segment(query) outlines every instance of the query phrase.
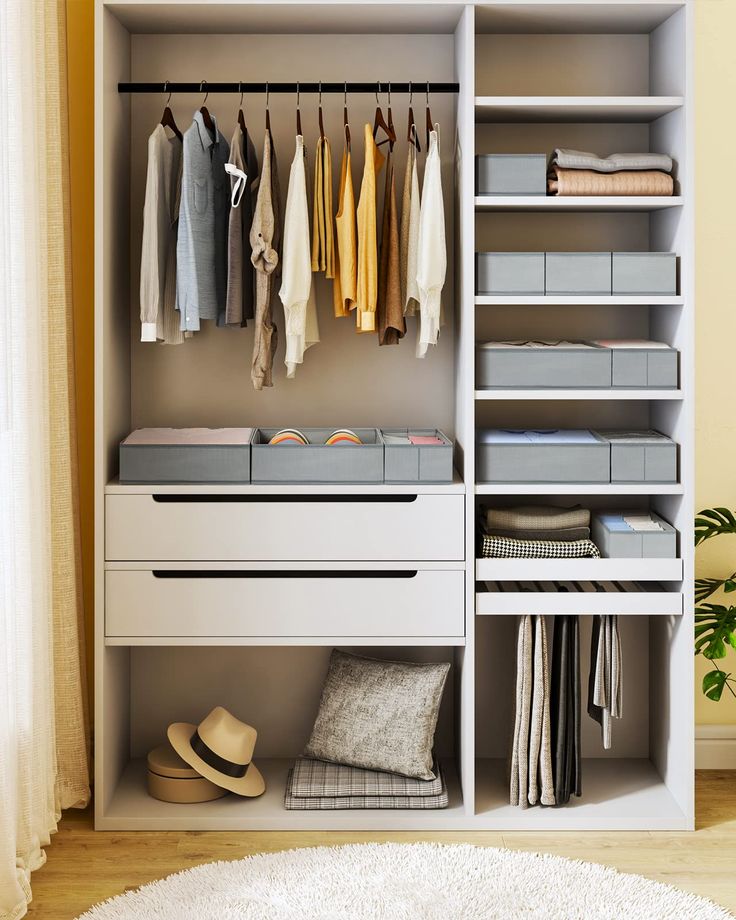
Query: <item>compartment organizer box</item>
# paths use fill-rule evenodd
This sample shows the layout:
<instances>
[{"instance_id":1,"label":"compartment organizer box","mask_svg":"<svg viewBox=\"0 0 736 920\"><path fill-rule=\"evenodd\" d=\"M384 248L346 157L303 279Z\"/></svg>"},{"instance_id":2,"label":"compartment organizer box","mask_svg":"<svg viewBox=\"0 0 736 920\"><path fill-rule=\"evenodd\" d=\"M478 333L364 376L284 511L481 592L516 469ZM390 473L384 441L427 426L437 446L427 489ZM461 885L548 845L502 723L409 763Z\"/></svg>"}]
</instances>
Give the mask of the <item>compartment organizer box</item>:
<instances>
[{"instance_id":1,"label":"compartment organizer box","mask_svg":"<svg viewBox=\"0 0 736 920\"><path fill-rule=\"evenodd\" d=\"M670 524L653 511L603 511L594 513L591 522L591 538L598 547L603 557L614 558L675 558L677 554L677 533Z\"/></svg>"},{"instance_id":2,"label":"compartment organizer box","mask_svg":"<svg viewBox=\"0 0 736 920\"><path fill-rule=\"evenodd\" d=\"M251 479L253 483L293 482L332 483L379 483L384 481L384 443L380 430L372 428L361 428L353 429L361 441L360 445L349 444L325 445L325 441L334 431L330 428L300 428L310 443L303 445L291 443L269 444L270 439L280 430L275 428L256 428L253 435L251 461Z\"/></svg>"},{"instance_id":3,"label":"compartment organizer box","mask_svg":"<svg viewBox=\"0 0 736 920\"><path fill-rule=\"evenodd\" d=\"M250 444L253 428L142 428L134 431L121 442L119 449L119 478L122 483L250 483Z\"/></svg>"},{"instance_id":4,"label":"compartment organizer box","mask_svg":"<svg viewBox=\"0 0 736 920\"><path fill-rule=\"evenodd\" d=\"M384 441L384 478L387 483L436 482L451 482L453 478L453 443L438 429L382 429L381 434ZM411 438L415 439L418 443L411 443ZM435 439L438 443L432 443Z\"/></svg>"},{"instance_id":5,"label":"compartment organizer box","mask_svg":"<svg viewBox=\"0 0 736 920\"><path fill-rule=\"evenodd\" d=\"M476 158L476 195L534 195L545 196L547 188L547 154L478 154Z\"/></svg>"}]
</instances>

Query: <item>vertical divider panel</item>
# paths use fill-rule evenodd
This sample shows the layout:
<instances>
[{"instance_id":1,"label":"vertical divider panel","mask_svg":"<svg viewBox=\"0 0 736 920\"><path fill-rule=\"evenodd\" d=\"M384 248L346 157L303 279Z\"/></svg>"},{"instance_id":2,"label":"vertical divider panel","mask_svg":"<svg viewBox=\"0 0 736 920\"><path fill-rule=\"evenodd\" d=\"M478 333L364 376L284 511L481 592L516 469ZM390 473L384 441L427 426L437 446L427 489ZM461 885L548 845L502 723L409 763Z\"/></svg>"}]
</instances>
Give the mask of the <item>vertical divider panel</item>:
<instances>
[{"instance_id":1,"label":"vertical divider panel","mask_svg":"<svg viewBox=\"0 0 736 920\"><path fill-rule=\"evenodd\" d=\"M474 189L475 100L475 7L466 5L455 32L455 56L456 78L460 85L457 102L456 183L457 218L456 223L456 309L457 323L455 373L456 405L456 436L459 454L458 459L466 487L466 587L465 650L458 652L462 657L459 715L460 773L466 816L475 813L475 608L474 512L474 466L475 417L474 396L474 343L475 321L474 288L475 214Z\"/></svg>"}]
</instances>

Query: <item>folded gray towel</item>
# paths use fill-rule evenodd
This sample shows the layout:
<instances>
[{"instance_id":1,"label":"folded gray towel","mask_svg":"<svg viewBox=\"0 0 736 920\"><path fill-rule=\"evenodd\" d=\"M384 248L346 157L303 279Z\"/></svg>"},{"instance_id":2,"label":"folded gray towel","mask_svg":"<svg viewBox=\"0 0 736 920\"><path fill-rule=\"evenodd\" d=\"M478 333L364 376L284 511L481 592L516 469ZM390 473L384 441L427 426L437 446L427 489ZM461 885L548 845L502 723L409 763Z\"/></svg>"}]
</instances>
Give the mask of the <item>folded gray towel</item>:
<instances>
[{"instance_id":1,"label":"folded gray towel","mask_svg":"<svg viewBox=\"0 0 736 920\"><path fill-rule=\"evenodd\" d=\"M505 530L512 531L531 530L554 530L565 528L590 526L590 511L578 505L571 507L542 506L529 505L507 508L483 508L486 518L487 530Z\"/></svg>"},{"instance_id":2,"label":"folded gray towel","mask_svg":"<svg viewBox=\"0 0 736 920\"><path fill-rule=\"evenodd\" d=\"M672 171L673 163L671 157L665 154L651 153L616 153L604 158L599 157L594 153L563 148L556 148L552 160L552 164L563 168L576 169L586 169L604 173L609 173L626 170L659 170L668 173Z\"/></svg>"}]
</instances>

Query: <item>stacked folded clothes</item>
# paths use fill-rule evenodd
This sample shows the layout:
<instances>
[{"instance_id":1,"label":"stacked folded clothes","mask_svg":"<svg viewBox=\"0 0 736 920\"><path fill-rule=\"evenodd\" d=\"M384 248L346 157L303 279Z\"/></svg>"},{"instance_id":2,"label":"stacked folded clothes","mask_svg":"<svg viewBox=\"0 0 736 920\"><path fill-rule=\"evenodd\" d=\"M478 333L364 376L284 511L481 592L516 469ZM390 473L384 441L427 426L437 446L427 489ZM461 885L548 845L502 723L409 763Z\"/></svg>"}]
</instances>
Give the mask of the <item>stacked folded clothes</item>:
<instances>
[{"instance_id":1,"label":"stacked folded clothes","mask_svg":"<svg viewBox=\"0 0 736 920\"><path fill-rule=\"evenodd\" d=\"M484 558L563 558L600 557L600 552L590 538L590 511L578 505L572 507L538 506L531 505L508 508L482 508L480 555Z\"/></svg>"},{"instance_id":2,"label":"stacked folded clothes","mask_svg":"<svg viewBox=\"0 0 736 920\"><path fill-rule=\"evenodd\" d=\"M671 174L673 166L671 158L666 154L646 153L614 154L604 158L588 152L557 148L551 161L548 178L548 190L550 194L564 196L671 196L674 192L674 182Z\"/></svg>"},{"instance_id":3,"label":"stacked folded clothes","mask_svg":"<svg viewBox=\"0 0 736 920\"><path fill-rule=\"evenodd\" d=\"M447 807L449 798L444 775L440 764L434 765L435 779L422 780L384 772L300 757L296 761L288 776L284 803L286 809L299 810L381 809L439 809Z\"/></svg>"}]
</instances>

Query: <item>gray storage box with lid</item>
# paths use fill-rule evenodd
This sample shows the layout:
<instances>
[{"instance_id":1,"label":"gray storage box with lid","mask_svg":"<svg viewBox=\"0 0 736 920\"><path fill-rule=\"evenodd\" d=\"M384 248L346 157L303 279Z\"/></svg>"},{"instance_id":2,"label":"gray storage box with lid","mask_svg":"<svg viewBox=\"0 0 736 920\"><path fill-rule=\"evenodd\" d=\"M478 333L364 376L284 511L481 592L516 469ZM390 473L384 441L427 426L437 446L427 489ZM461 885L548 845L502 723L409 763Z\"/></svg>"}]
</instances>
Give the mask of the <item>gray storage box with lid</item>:
<instances>
[{"instance_id":1,"label":"gray storage box with lid","mask_svg":"<svg viewBox=\"0 0 736 920\"><path fill-rule=\"evenodd\" d=\"M545 254L541 252L478 252L476 256L476 290L478 294L543 295L545 288Z\"/></svg>"},{"instance_id":2,"label":"gray storage box with lid","mask_svg":"<svg viewBox=\"0 0 736 920\"><path fill-rule=\"evenodd\" d=\"M325 440L334 432L332 428L300 428L310 443L306 445L287 443L269 445L269 440L281 429L273 428L256 428L253 436L251 456L251 478L254 483L302 482L323 483L341 482L358 483L384 482L384 445L380 432L373 428L358 428L352 429L363 443L359 445L347 444L325 445Z\"/></svg>"},{"instance_id":3,"label":"gray storage box with lid","mask_svg":"<svg viewBox=\"0 0 736 920\"><path fill-rule=\"evenodd\" d=\"M121 442L119 449L119 479L121 483L160 484L193 483L249 483L251 476L250 443L254 429L192 429L149 428L135 430Z\"/></svg>"},{"instance_id":4,"label":"gray storage box with lid","mask_svg":"<svg viewBox=\"0 0 736 920\"><path fill-rule=\"evenodd\" d=\"M475 158L476 176L476 195L546 195L547 154L479 154Z\"/></svg>"},{"instance_id":5,"label":"gray storage box with lid","mask_svg":"<svg viewBox=\"0 0 736 920\"><path fill-rule=\"evenodd\" d=\"M552 295L578 295L582 294L599 295L611 295L611 252L546 252L545 293Z\"/></svg>"},{"instance_id":6,"label":"gray storage box with lid","mask_svg":"<svg viewBox=\"0 0 736 920\"><path fill-rule=\"evenodd\" d=\"M573 342L550 343L540 342L491 342L477 346L476 361L476 387L481 388L510 387L519 388L549 387L582 388L602 388L611 386L611 354L607 349L591 343Z\"/></svg>"},{"instance_id":7,"label":"gray storage box with lid","mask_svg":"<svg viewBox=\"0 0 736 920\"><path fill-rule=\"evenodd\" d=\"M596 433L585 430L536 431L492 429L478 432L476 452L477 480L486 482L537 483L575 482L588 483L608 482L610 477L610 445Z\"/></svg>"},{"instance_id":8,"label":"gray storage box with lid","mask_svg":"<svg viewBox=\"0 0 736 920\"><path fill-rule=\"evenodd\" d=\"M610 444L610 482L659 482L677 482L677 446L670 438L656 431L622 431L607 430L596 432Z\"/></svg>"},{"instance_id":9,"label":"gray storage box with lid","mask_svg":"<svg viewBox=\"0 0 736 920\"><path fill-rule=\"evenodd\" d=\"M625 341L597 340L593 343L611 350L611 381L613 387L674 388L678 386L678 351L670 346L663 343L631 340Z\"/></svg>"},{"instance_id":10,"label":"gray storage box with lid","mask_svg":"<svg viewBox=\"0 0 736 920\"><path fill-rule=\"evenodd\" d=\"M604 558L677 558L677 532L670 524L654 512L629 511L617 512L594 512L591 523L591 536ZM635 518L643 515L651 517L662 529L656 530L640 530L626 523L625 517Z\"/></svg>"},{"instance_id":11,"label":"gray storage box with lid","mask_svg":"<svg viewBox=\"0 0 736 920\"><path fill-rule=\"evenodd\" d=\"M674 295L677 289L676 266L676 254L668 252L613 252L612 257L612 293L624 295Z\"/></svg>"},{"instance_id":12,"label":"gray storage box with lid","mask_svg":"<svg viewBox=\"0 0 736 920\"><path fill-rule=\"evenodd\" d=\"M453 478L453 443L438 429L382 429L381 434L384 441L384 482L408 483L423 482L430 483L451 482ZM412 444L407 441L410 436L437 437L442 444Z\"/></svg>"}]
</instances>

